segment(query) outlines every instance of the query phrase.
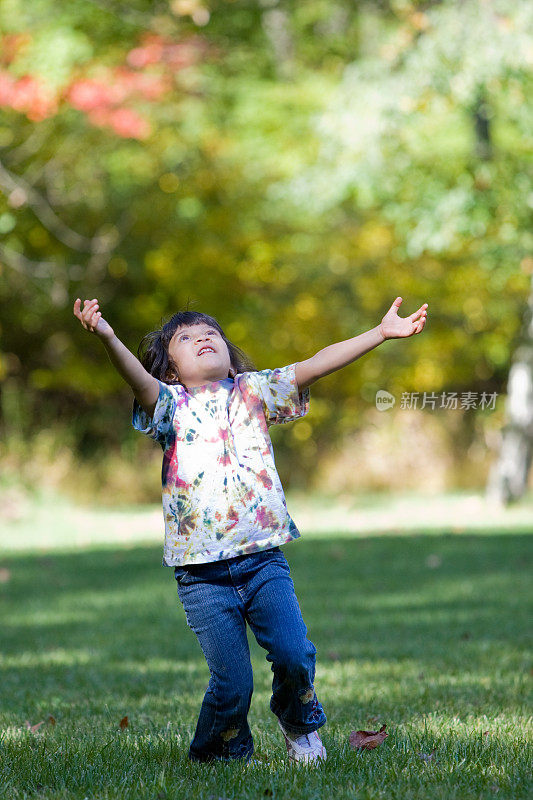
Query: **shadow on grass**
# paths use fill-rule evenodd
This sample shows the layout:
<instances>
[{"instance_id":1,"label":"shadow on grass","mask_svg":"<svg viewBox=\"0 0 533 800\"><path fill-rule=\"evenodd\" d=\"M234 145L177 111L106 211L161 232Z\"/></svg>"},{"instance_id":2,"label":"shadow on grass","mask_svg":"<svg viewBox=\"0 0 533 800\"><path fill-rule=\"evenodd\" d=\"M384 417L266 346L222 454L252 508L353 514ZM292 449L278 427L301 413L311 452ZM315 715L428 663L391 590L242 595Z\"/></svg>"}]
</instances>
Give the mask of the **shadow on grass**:
<instances>
[{"instance_id":1,"label":"shadow on grass","mask_svg":"<svg viewBox=\"0 0 533 800\"><path fill-rule=\"evenodd\" d=\"M531 539L524 535L404 536L300 541L284 547L309 635L317 648L317 692L327 703L328 719L335 719L348 704L364 713L431 711L446 703L449 711L495 714L509 706L520 712L523 688L517 679L526 669ZM172 569L160 567L160 547L137 547L133 549L103 549L43 555L8 555L0 560L11 576L2 586L4 614L0 679L6 693L5 712L18 723L34 714L75 709L100 713L105 708L173 718L178 711L191 729L210 675L194 634L188 629L178 597ZM257 691L267 703L272 675L265 654L249 634Z\"/></svg>"}]
</instances>

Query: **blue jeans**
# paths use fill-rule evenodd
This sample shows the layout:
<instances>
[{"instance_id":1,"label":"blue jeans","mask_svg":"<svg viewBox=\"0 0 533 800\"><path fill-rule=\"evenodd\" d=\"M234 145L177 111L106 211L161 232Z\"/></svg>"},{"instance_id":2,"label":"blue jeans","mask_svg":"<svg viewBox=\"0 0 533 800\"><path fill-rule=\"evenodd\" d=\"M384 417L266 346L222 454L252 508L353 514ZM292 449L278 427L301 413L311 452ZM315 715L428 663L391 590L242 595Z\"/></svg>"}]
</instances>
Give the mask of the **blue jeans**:
<instances>
[{"instance_id":1,"label":"blue jeans","mask_svg":"<svg viewBox=\"0 0 533 800\"><path fill-rule=\"evenodd\" d=\"M306 636L307 631L295 593L288 563L280 547L276 547L251 554L202 564L175 567L178 596L184 608L188 625L197 636L211 674L201 708L194 737L189 749L189 758L194 761L205 761L239 759L249 760L254 750L252 735L247 720L253 689L253 676L246 630L247 621L261 647L267 651L267 660L272 662L273 681L270 708L288 731L297 735L311 732L326 724L326 717L314 691L315 661L316 648Z\"/></svg>"}]
</instances>

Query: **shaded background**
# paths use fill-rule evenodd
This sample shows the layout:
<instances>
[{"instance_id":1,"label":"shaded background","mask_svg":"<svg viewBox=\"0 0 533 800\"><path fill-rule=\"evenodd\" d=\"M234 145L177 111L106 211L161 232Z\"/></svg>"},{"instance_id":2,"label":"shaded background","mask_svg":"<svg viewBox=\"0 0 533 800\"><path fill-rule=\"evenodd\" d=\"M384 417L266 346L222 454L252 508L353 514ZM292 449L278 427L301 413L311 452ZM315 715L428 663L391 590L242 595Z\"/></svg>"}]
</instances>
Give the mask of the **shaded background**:
<instances>
[{"instance_id":1,"label":"shaded background","mask_svg":"<svg viewBox=\"0 0 533 800\"><path fill-rule=\"evenodd\" d=\"M279 472L287 489L351 495L365 490L491 490L506 503L527 491L533 437L532 130L533 11L522 2L351 2L340 0L160 0L72 0L67 5L53 0L4 0L0 6L0 122L1 480L3 488L39 486L60 491L81 502L116 504L159 501L161 451L130 427L132 393L112 367L99 340L85 331L71 313L74 299L99 297L103 314L133 353L143 336L184 305L215 315L231 340L248 352L260 370L288 364L377 325L396 296L403 296L402 316L429 302L429 319L422 336L389 342L312 387L311 413L297 424L271 429ZM374 398L381 388L396 396L395 408L381 412ZM418 408L400 408L404 393L419 392ZM442 394L457 393L458 408L440 408ZM438 397L435 408L420 409L424 391ZM481 393L497 396L494 408L480 408Z\"/></svg>"}]
</instances>

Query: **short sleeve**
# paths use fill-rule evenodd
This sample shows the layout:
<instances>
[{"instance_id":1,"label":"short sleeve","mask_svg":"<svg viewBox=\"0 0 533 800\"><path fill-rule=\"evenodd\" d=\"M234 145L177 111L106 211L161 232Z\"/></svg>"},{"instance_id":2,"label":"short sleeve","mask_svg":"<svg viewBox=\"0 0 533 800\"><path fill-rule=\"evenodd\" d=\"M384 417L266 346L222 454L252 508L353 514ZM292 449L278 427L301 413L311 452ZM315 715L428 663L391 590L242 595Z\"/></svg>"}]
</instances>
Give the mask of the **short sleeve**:
<instances>
[{"instance_id":1,"label":"short sleeve","mask_svg":"<svg viewBox=\"0 0 533 800\"><path fill-rule=\"evenodd\" d=\"M299 393L296 377L296 363L284 367L271 370L269 369L251 373L252 379L256 386L261 397L266 420L268 425L287 423L305 416L309 412L310 402L310 387Z\"/></svg>"},{"instance_id":2,"label":"short sleeve","mask_svg":"<svg viewBox=\"0 0 533 800\"><path fill-rule=\"evenodd\" d=\"M174 416L178 400L177 391L177 387L168 385L158 380L159 388L159 393L154 412L153 417L150 417L134 398L132 418L132 424L135 429L144 434L157 441L164 446L169 430L171 430Z\"/></svg>"}]
</instances>

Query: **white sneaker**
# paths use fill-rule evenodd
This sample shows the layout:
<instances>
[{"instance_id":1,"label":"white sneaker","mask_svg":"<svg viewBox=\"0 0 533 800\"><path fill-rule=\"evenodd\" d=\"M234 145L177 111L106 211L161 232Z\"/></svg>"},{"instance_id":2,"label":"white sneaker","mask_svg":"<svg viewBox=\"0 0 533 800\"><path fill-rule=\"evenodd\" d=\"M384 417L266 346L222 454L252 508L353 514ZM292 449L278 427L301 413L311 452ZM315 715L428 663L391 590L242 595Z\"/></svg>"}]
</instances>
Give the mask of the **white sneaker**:
<instances>
[{"instance_id":1,"label":"white sneaker","mask_svg":"<svg viewBox=\"0 0 533 800\"><path fill-rule=\"evenodd\" d=\"M326 760L327 756L326 750L317 731L301 735L292 734L286 730L278 718L278 723L285 739L288 755L290 761L307 763L319 761L318 759Z\"/></svg>"}]
</instances>

